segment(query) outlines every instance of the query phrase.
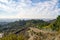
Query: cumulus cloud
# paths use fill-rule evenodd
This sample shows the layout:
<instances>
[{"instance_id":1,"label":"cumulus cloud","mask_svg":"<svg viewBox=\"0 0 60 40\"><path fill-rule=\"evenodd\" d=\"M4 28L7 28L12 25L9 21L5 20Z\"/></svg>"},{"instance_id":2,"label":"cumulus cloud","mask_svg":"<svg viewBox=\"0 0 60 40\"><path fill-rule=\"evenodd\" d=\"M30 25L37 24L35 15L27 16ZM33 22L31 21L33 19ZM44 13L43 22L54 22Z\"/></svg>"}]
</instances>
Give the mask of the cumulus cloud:
<instances>
[{"instance_id":1,"label":"cumulus cloud","mask_svg":"<svg viewBox=\"0 0 60 40\"><path fill-rule=\"evenodd\" d=\"M6 1L0 0L1 2L6 3L6 5L1 3L0 4L0 9L4 9L2 10L6 11L6 13L3 12L4 15L0 15L0 18L25 18L35 19L46 18L53 19L57 17L58 14L59 16L60 10L57 6L58 4L58 0L51 0L47 1L47 0L43 2L42 1L42 0L34 2L35 1L29 0L19 0L21 1L17 0L4 0ZM7 14L5 13L11 14L7 17ZM1 12L0 11L0 13L1 13ZM5 17L5 15L6 15L6 16Z\"/></svg>"}]
</instances>

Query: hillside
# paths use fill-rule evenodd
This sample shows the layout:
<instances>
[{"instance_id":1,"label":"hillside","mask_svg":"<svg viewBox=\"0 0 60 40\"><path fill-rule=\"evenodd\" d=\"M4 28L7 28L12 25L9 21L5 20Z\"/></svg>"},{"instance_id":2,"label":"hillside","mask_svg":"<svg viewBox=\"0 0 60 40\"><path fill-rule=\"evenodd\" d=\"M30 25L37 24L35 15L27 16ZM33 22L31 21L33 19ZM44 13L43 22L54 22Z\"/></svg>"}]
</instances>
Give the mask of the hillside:
<instances>
[{"instance_id":1,"label":"hillside","mask_svg":"<svg viewBox=\"0 0 60 40\"><path fill-rule=\"evenodd\" d=\"M46 27L49 23L42 20L18 20L20 21L11 22L7 24L2 25L2 26L0 30L0 32L5 32L3 33L8 34L16 31L21 29L25 27L30 27L43 28L45 25Z\"/></svg>"},{"instance_id":2,"label":"hillside","mask_svg":"<svg viewBox=\"0 0 60 40\"><path fill-rule=\"evenodd\" d=\"M54 31L60 31L60 16L58 16L56 20L49 25L50 28Z\"/></svg>"},{"instance_id":3,"label":"hillside","mask_svg":"<svg viewBox=\"0 0 60 40\"><path fill-rule=\"evenodd\" d=\"M0 40L60 40L60 16L58 16L57 19L53 20L50 22L51 21L47 22L42 20L21 20L13 22L8 23L8 24L0 26L1 28L0 32L1 30L1 32L4 31L4 35L2 39L1 37ZM3 26L3 28L1 27Z\"/></svg>"},{"instance_id":4,"label":"hillside","mask_svg":"<svg viewBox=\"0 0 60 40\"><path fill-rule=\"evenodd\" d=\"M48 32L46 29L46 31L38 29L39 28L32 27L28 27L27 30L25 29L21 31L17 34L11 34L2 38L0 38L0 40L60 40L60 34L56 34L58 33L53 31L52 32Z\"/></svg>"},{"instance_id":5,"label":"hillside","mask_svg":"<svg viewBox=\"0 0 60 40\"><path fill-rule=\"evenodd\" d=\"M59 36L60 38L60 34L56 34L58 33L53 31L54 32L50 32L42 30L36 28L30 27L30 28L29 32L28 30L30 38L27 40L60 40Z\"/></svg>"}]
</instances>

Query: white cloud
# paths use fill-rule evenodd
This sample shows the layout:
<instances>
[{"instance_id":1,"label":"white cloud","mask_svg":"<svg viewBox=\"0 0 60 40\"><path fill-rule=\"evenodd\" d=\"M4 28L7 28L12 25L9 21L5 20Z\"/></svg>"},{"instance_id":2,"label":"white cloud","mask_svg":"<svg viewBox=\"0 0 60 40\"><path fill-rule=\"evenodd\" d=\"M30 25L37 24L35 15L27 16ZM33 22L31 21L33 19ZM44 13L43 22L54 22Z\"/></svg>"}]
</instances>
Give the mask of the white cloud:
<instances>
[{"instance_id":1,"label":"white cloud","mask_svg":"<svg viewBox=\"0 0 60 40\"><path fill-rule=\"evenodd\" d=\"M55 6L57 2L57 0L55 1L53 0L49 2L40 3L36 4L35 7L28 8L24 8L22 7L24 6L20 7L19 11L20 11L18 15L23 17L24 18L56 18L56 16L57 16L59 12L57 11L59 11ZM25 4L26 3L22 4L22 5L27 6L23 4ZM31 2L30 1L30 3L31 3ZM20 4L20 6L21 6L21 5ZM22 9L21 10L21 8L22 8ZM22 15L21 16L21 14L22 14Z\"/></svg>"},{"instance_id":2,"label":"white cloud","mask_svg":"<svg viewBox=\"0 0 60 40\"><path fill-rule=\"evenodd\" d=\"M9 1L7 0L0 0L2 2L8 3L7 2Z\"/></svg>"},{"instance_id":3,"label":"white cloud","mask_svg":"<svg viewBox=\"0 0 60 40\"><path fill-rule=\"evenodd\" d=\"M32 3L32 1L28 0L22 0L18 3L14 2L11 0L9 3L7 1L7 0L4 1L2 0L2 2L6 2L9 4L6 5L8 6L0 4L0 7L4 9L3 10L7 11L7 13L12 13L8 18L34 18L32 19L37 18L51 18L49 19L53 18L51 19L56 18L57 15L59 15L60 8L59 10L56 6L56 5L58 1L57 0L53 0L46 2L48 1L46 1L42 3L43 2L36 3ZM8 17L6 16L1 16L0 18L5 18L3 17L7 18ZM14 13L12 12L16 12L16 15L11 15ZM4 12L4 14L5 14L5 13Z\"/></svg>"}]
</instances>

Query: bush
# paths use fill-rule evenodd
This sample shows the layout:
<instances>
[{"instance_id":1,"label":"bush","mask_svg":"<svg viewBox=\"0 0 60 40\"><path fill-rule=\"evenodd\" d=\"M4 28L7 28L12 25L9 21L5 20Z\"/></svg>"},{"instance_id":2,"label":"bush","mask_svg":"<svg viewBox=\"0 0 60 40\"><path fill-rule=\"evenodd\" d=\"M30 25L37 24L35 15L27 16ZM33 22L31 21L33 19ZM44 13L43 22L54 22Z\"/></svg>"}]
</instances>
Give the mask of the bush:
<instances>
[{"instance_id":1,"label":"bush","mask_svg":"<svg viewBox=\"0 0 60 40\"><path fill-rule=\"evenodd\" d=\"M22 34L23 35L18 35L12 34L5 37L1 38L0 39L1 40L27 40L27 38Z\"/></svg>"}]
</instances>

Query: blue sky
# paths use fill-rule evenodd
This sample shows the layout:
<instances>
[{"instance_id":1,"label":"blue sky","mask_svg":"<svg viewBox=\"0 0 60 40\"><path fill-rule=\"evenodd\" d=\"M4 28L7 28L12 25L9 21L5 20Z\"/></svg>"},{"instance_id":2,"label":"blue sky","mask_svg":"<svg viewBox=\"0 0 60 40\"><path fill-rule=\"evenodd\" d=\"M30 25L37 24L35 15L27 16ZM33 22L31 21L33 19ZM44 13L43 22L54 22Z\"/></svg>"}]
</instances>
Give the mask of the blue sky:
<instances>
[{"instance_id":1,"label":"blue sky","mask_svg":"<svg viewBox=\"0 0 60 40\"><path fill-rule=\"evenodd\" d=\"M0 0L0 18L23 18L36 19L46 18L47 19L53 19L57 17L59 14L60 16L60 0Z\"/></svg>"}]
</instances>

